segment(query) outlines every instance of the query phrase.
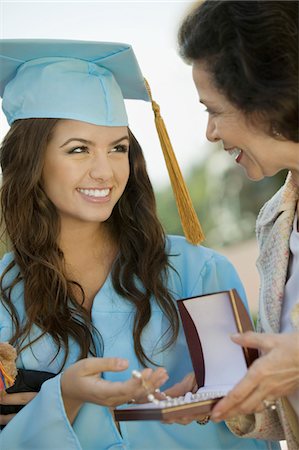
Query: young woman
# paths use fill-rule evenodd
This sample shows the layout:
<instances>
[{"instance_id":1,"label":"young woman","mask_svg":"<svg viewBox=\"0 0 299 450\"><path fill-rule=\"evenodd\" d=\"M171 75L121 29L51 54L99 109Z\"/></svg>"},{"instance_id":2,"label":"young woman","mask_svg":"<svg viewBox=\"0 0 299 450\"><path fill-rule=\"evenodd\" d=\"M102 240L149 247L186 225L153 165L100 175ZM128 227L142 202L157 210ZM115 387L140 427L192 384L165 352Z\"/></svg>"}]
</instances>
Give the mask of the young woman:
<instances>
[{"instance_id":1,"label":"young woman","mask_svg":"<svg viewBox=\"0 0 299 450\"><path fill-rule=\"evenodd\" d=\"M2 199L3 220L11 245L11 251L1 261L1 311L0 340L8 340L18 349L18 367L54 372L55 376L44 383L40 392L9 422L0 435L1 448L86 449L130 448L135 449L268 449L265 442L240 440L231 433L224 423L201 426L195 421L186 427L176 424L171 426L157 422L132 422L116 424L109 406L116 404L115 398L105 399L104 386L113 388L114 382L123 383L123 401L132 385L127 386L130 371L104 373L100 379L94 356L108 358L118 355L129 360L130 370L148 368L143 375L154 388L167 380L166 370L151 371L157 366L166 368L170 378L165 387L170 393L177 391L178 387L170 388L193 370L176 309L177 299L236 287L244 300L244 292L234 269L226 259L211 250L190 244L181 237L166 237L156 215L154 194L147 174L141 149L128 127L123 96L148 97L131 48L122 44L36 42L12 44L6 54L7 61L27 53L27 61L17 64L17 72L10 76L3 95L3 108L12 126L1 147L1 163L3 176ZM191 389L193 381L187 378L178 388ZM145 394L137 384L137 395Z\"/></svg>"},{"instance_id":2,"label":"young woman","mask_svg":"<svg viewBox=\"0 0 299 450\"><path fill-rule=\"evenodd\" d=\"M243 423L237 420L234 430L238 435L287 438L290 449L299 449L298 421L299 415L299 287L298 278L299 261L298 206L299 193L298 82L298 11L299 5L297 1L212 1L208 0L196 6L182 24L179 35L181 55L193 65L193 77L201 102L206 106L209 116L207 128L207 138L212 142L222 141L224 150L235 157L235 161L243 168L250 179L259 180L266 176L272 176L282 169L289 169L289 175L284 186L262 209L257 222L257 235L260 246L258 265L261 277L259 331L264 334L250 334L233 338L236 343L260 349L264 355L252 365L246 376L230 394L216 405L212 418L216 421L246 413L259 412L266 407L271 407L272 425L261 424L262 414L246 418ZM281 397L276 406L273 401Z\"/></svg>"}]
</instances>

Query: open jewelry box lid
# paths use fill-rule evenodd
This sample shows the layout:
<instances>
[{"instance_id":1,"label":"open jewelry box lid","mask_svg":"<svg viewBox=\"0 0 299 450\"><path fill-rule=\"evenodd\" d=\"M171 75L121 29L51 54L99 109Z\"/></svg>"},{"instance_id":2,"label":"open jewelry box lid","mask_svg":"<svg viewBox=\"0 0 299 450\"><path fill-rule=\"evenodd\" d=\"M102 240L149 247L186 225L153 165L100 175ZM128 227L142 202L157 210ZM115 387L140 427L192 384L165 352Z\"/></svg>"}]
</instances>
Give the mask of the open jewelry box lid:
<instances>
[{"instance_id":1,"label":"open jewelry box lid","mask_svg":"<svg viewBox=\"0 0 299 450\"><path fill-rule=\"evenodd\" d=\"M231 389L245 374L248 367L258 356L256 349L243 348L230 340L230 334L252 330L252 323L247 311L236 290L232 290L183 299L177 302L193 366L198 387L227 386Z\"/></svg>"},{"instance_id":2,"label":"open jewelry box lid","mask_svg":"<svg viewBox=\"0 0 299 450\"><path fill-rule=\"evenodd\" d=\"M138 420L163 420L169 418L177 418L191 414L209 414L218 400L233 388L245 374L249 365L259 356L256 349L243 348L231 341L230 336L235 333L253 330L252 323L247 311L236 290L230 290L183 299L177 302L199 390L195 395L195 399L184 403L182 399L170 401L161 401L159 405L149 403L116 408L114 412L115 419L119 421Z\"/></svg>"}]
</instances>

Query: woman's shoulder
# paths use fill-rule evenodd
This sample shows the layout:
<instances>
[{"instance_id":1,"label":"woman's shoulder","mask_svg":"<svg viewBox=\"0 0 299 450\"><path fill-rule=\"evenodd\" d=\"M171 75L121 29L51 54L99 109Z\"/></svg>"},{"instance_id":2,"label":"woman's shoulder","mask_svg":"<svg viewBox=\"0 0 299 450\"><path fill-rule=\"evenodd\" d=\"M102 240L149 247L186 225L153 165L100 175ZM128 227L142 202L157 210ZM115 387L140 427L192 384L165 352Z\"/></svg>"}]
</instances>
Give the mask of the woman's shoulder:
<instances>
[{"instance_id":1,"label":"woman's shoulder","mask_svg":"<svg viewBox=\"0 0 299 450\"><path fill-rule=\"evenodd\" d=\"M276 218L279 213L280 207L282 200L284 190L284 186L282 186L262 207L259 212L256 223L258 228L258 226L261 226L267 224L267 223L272 221Z\"/></svg>"},{"instance_id":2,"label":"woman's shoulder","mask_svg":"<svg viewBox=\"0 0 299 450\"><path fill-rule=\"evenodd\" d=\"M212 261L221 262L228 261L226 257L218 252L208 247L201 245L194 245L188 242L184 237L176 235L167 235L167 244L166 249L170 259L181 259L186 263L189 259L191 263L196 257L197 267L199 263L203 266L207 263Z\"/></svg>"},{"instance_id":3,"label":"woman's shoulder","mask_svg":"<svg viewBox=\"0 0 299 450\"><path fill-rule=\"evenodd\" d=\"M205 278L207 274L212 272L217 273L234 270L229 260L218 252L210 248L200 245L194 245L190 243L182 236L167 236L167 247L166 247L170 265L177 271L179 275L185 277L188 273L188 278L191 274L194 277L199 276Z\"/></svg>"},{"instance_id":4,"label":"woman's shoulder","mask_svg":"<svg viewBox=\"0 0 299 450\"><path fill-rule=\"evenodd\" d=\"M276 220L282 211L286 210L291 211L295 211L298 199L298 187L293 178L291 173L289 173L284 184L262 207L258 215L256 225L257 229L270 223Z\"/></svg>"},{"instance_id":5,"label":"woman's shoulder","mask_svg":"<svg viewBox=\"0 0 299 450\"><path fill-rule=\"evenodd\" d=\"M237 289L242 299L246 298L242 284L233 265L225 256L214 250L200 245L196 246L189 243L185 238L178 236L167 236L167 252L169 256L169 263L175 275L171 278L173 284L169 287L183 297L189 297L196 294L196 295L233 289Z\"/></svg>"}]
</instances>

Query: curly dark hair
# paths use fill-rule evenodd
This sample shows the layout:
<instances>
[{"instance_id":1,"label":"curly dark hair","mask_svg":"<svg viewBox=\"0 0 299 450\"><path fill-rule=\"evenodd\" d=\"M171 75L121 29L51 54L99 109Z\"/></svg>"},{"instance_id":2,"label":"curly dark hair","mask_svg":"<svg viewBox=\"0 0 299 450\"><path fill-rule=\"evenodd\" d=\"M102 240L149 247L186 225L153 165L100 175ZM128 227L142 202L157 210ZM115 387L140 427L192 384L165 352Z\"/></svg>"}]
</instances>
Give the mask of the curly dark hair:
<instances>
[{"instance_id":1,"label":"curly dark hair","mask_svg":"<svg viewBox=\"0 0 299 450\"><path fill-rule=\"evenodd\" d=\"M15 122L4 139L0 151L0 160L3 177L1 192L2 226L9 239L14 258L0 278L0 294L3 304L12 317L14 332L11 343L15 345L19 352L34 342L26 343L34 324L42 330L36 341L49 332L57 346L57 354L62 347L65 351L64 366L69 350L70 337L80 346L80 358L87 357L88 353L96 354L95 336L101 340L100 331L95 333L88 311L83 308L84 292L81 286L74 280L68 279L65 269L64 255L57 243L60 230L60 220L55 206L45 194L41 180L46 148L58 119L23 119ZM151 362L151 355L146 355L141 342L142 332L151 318L151 298L154 298L169 321L165 349L174 342L178 334L179 322L176 306L166 286L169 265L164 232L156 214L155 196L146 169L146 165L141 148L129 129L130 149L129 154L130 174L126 189L114 209L108 222L119 246L118 256L112 267L112 278L115 289L125 300L134 304L136 313L133 328L134 345L137 357L144 366ZM14 287L21 281L24 285L24 297L26 320L19 318L12 296ZM18 270L11 283L7 283L6 274L17 265ZM82 295L80 301L74 293L78 288Z\"/></svg>"},{"instance_id":2,"label":"curly dark hair","mask_svg":"<svg viewBox=\"0 0 299 450\"><path fill-rule=\"evenodd\" d=\"M238 1L222 0L207 0L198 4L184 20L179 31L178 38L180 55L188 62L202 61L212 76L213 81L218 90L253 122L262 122L267 133L272 136L274 130L282 135L285 139L298 142L298 16L299 2L282 0L269 1L263 0Z\"/></svg>"}]
</instances>

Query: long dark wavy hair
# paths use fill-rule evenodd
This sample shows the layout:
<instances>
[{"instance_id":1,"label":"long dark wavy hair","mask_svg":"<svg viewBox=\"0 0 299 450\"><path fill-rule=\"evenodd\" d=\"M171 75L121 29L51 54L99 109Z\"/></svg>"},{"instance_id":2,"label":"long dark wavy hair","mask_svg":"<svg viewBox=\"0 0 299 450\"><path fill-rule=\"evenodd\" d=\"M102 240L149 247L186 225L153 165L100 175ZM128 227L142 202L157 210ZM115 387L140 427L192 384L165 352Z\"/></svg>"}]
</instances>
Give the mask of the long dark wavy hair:
<instances>
[{"instance_id":1,"label":"long dark wavy hair","mask_svg":"<svg viewBox=\"0 0 299 450\"><path fill-rule=\"evenodd\" d=\"M239 109L254 123L261 123L268 134L274 136L280 133L285 139L298 142L298 62L298 18L299 2L282 0L267 1L263 0L238 1L216 0L207 0L197 4L183 22L180 28L178 38L180 55L188 62L198 61L205 63L216 87Z\"/></svg>"},{"instance_id":2,"label":"long dark wavy hair","mask_svg":"<svg viewBox=\"0 0 299 450\"><path fill-rule=\"evenodd\" d=\"M36 340L49 332L57 346L57 354L62 347L65 351L64 365L69 352L69 339L72 338L80 346L80 358L86 357L90 353L96 355L96 346L95 339L101 339L100 330L96 334L89 313L83 308L84 292L81 286L74 280L68 279L65 270L64 254L57 244L60 230L60 220L56 208L44 192L41 180L46 148L58 119L25 119L14 122L3 142L0 157L3 179L1 191L1 224L9 240L14 256L13 260L1 276L0 283L1 300L12 317L14 332L11 342L20 351L33 343L25 343L34 324L41 328L41 334ZM166 287L167 275L169 267L168 257L166 253L164 232L156 214L156 205L153 190L146 170L146 166L142 151L133 134L129 130L130 146L129 156L130 170L129 179L124 193L116 205L108 222L119 241L119 251L118 256L112 267L112 278L115 290L126 300L134 304L136 310L133 328L134 346L137 357L144 366L152 362L151 356L145 354L141 341L142 332L150 320L151 314L150 300L153 296L169 322L164 349L173 344L177 338L179 325L177 310L172 298ZM20 282L24 282L24 297L26 316L26 322L21 322L12 298L12 288ZM17 266L18 272L11 284L7 286L6 274ZM78 286L81 293L81 301L78 302Z\"/></svg>"}]
</instances>

